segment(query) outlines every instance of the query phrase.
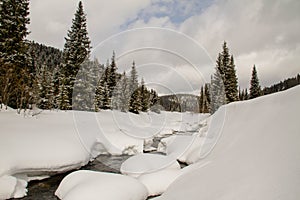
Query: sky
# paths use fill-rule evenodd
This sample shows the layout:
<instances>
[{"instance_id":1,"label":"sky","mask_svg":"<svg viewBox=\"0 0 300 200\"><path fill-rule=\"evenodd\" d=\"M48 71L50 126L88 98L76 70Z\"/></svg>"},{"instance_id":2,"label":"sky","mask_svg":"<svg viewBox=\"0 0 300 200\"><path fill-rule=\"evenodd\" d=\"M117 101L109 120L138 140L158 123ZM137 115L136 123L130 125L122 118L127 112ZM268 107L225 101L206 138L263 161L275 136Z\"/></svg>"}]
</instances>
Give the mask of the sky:
<instances>
[{"instance_id":1,"label":"sky","mask_svg":"<svg viewBox=\"0 0 300 200\"><path fill-rule=\"evenodd\" d=\"M253 65L257 68L259 78L262 86L269 86L286 78L293 77L300 73L300 13L300 0L248 0L244 1L236 0L119 0L83 0L84 9L87 16L88 30L90 39L93 47L91 57L98 58L102 64L111 58L112 51L116 52L118 68L120 72L130 70L132 61L135 60L139 75L144 78L148 87L156 89L160 94L179 93L198 93L200 86L206 82L210 82L210 77L214 71L216 57L222 50L222 45L225 40L234 58L240 88L249 88L249 84ZM29 28L31 32L27 39L62 49L67 32L70 27L78 2L73 0L30 0L30 23Z\"/></svg>"}]
</instances>

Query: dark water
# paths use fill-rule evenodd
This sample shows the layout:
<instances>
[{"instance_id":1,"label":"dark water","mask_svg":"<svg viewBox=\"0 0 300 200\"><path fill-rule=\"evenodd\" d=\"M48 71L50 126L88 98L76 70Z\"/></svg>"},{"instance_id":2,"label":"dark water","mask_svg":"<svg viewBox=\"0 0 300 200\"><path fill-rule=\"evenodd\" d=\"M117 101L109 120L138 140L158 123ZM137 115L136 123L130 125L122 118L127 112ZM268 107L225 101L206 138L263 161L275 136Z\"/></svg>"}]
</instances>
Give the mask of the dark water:
<instances>
[{"instance_id":1,"label":"dark water","mask_svg":"<svg viewBox=\"0 0 300 200\"><path fill-rule=\"evenodd\" d=\"M26 197L22 198L22 200L58 200L58 199L54 194L60 183L64 177L73 172L74 171L69 171L69 172L52 176L49 178L39 181L33 181L29 182L28 188L28 192ZM92 162L91 162L87 165L81 168L81 169L86 170L91 170L96 171L116 173L120 173L119 169L120 169L121 164L130 157L126 155L120 156L101 155Z\"/></svg>"}]
</instances>

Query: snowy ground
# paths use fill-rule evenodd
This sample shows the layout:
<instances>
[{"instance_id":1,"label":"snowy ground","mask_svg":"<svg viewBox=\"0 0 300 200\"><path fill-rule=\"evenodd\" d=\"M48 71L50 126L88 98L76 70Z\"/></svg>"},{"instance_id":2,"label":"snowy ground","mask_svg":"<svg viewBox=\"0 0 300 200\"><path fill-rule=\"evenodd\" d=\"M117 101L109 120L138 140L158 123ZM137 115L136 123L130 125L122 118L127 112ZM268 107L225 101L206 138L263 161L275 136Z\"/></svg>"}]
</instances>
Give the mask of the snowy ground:
<instances>
[{"instance_id":1,"label":"snowy ground","mask_svg":"<svg viewBox=\"0 0 300 200\"><path fill-rule=\"evenodd\" d=\"M143 113L139 115L114 111L104 111L97 113L80 112L44 111L37 115L31 116L32 113L18 115L15 110L9 109L0 111L0 120L1 124L0 139L0 199L16 198L26 195L26 191L27 182L33 179L41 179L58 172L79 168L87 163L101 153L118 154L133 154L142 153L145 141L151 141L154 136L162 136L166 134L171 134L175 131L192 131L197 129L197 123L208 116L188 113L175 113L162 112L161 114L151 113Z\"/></svg>"},{"instance_id":2,"label":"snowy ground","mask_svg":"<svg viewBox=\"0 0 300 200\"><path fill-rule=\"evenodd\" d=\"M0 151L0 199L23 196L26 192L25 188L28 180L54 172L62 171L80 167L101 153L122 154L138 154L125 161L121 167L122 175L88 171L78 171L70 174L62 181L56 192L58 198L75 200L85 198L115 200L120 199L119 193L123 200L130 199L142 200L150 196L162 194L157 200L166 200L187 199L191 200L206 199L214 200L251 199L265 200L282 199L295 200L300 198L300 125L299 121L300 105L300 86L289 90L247 101L234 103L221 107L213 116L162 112L161 114L151 113L144 113L140 115L108 111L98 113L45 111L34 117L26 117L18 115L13 111L0 111L1 130ZM154 135L163 137L158 149L166 155L141 154L145 143L148 149ZM181 170L177 160L191 164ZM176 131L176 135L169 135Z\"/></svg>"}]
</instances>

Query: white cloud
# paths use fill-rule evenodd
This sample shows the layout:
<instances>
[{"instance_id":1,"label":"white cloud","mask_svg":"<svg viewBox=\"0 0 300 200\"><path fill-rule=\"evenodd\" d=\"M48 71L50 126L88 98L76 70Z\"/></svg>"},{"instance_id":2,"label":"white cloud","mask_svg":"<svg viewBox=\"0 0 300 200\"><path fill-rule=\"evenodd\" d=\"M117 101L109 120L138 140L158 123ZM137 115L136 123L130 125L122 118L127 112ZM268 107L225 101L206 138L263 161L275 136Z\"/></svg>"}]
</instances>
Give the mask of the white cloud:
<instances>
[{"instance_id":1,"label":"white cloud","mask_svg":"<svg viewBox=\"0 0 300 200\"><path fill-rule=\"evenodd\" d=\"M67 30L70 28L78 2L71 0L42 0L44 1L36 0L32 0L30 3L30 13L31 23L29 27L31 34L29 35L29 39L33 39L39 42L54 46L62 49L64 42L64 38L67 34ZM85 0L83 3L84 9L87 15L88 21L88 31L93 44L97 44L111 35L118 32L121 25L131 18L135 17L139 11L150 4L150 0L121 0L123 1L115 0L106 1L104 0L99 0L95 1L91 0Z\"/></svg>"},{"instance_id":2,"label":"white cloud","mask_svg":"<svg viewBox=\"0 0 300 200\"><path fill-rule=\"evenodd\" d=\"M97 1L87 0L83 2L88 18L88 25L90 37L92 41L96 55L101 57L100 61L102 62L111 57L112 50L116 50L117 56L129 51L119 62L119 69L129 69L134 58L139 66L150 63L156 63L173 67L170 71L161 70L156 66L157 79L164 79L164 84L174 85L171 78L180 66L180 73L187 75L191 72L183 57L186 57L191 63L199 68L205 80L209 81L217 54L221 50L221 46L224 40L228 42L230 50L234 55L236 63L239 82L243 88L248 87L252 66L256 64L262 85L269 85L300 72L299 62L300 31L299 20L300 1L294 0L279 1L263 0L244 1L236 0L218 0L210 2L168 0L170 1L150 0ZM67 31L70 26L77 4L70 0L64 1L55 0L49 1L42 1L32 0L31 5L31 38L46 44L62 47ZM182 34L173 32L148 30L131 32L111 39L97 48L97 44L113 34L118 33L128 26L129 29L155 26L173 29L188 35L197 42L191 40ZM145 51L145 47L151 46L172 51L182 56L180 59L169 55L168 51ZM193 87L201 83L203 79L196 81L190 76ZM174 21L176 15L183 17L176 18L184 21ZM180 84L176 84L177 90L182 89ZM165 5L177 5L174 7L169 7ZM131 51L138 48L142 49L138 51ZM204 4L197 7L197 3ZM153 74L149 70L147 74ZM187 15L192 12L191 16Z\"/></svg>"}]
</instances>

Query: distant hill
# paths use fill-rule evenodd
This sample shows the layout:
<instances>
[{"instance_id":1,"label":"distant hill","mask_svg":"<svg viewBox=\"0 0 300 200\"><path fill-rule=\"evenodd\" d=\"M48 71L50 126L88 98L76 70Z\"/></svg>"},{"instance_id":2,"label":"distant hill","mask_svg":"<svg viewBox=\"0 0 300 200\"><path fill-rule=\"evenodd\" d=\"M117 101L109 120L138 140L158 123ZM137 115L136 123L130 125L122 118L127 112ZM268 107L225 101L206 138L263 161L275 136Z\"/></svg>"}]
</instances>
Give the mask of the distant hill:
<instances>
[{"instance_id":1,"label":"distant hill","mask_svg":"<svg viewBox=\"0 0 300 200\"><path fill-rule=\"evenodd\" d=\"M190 94L175 94L173 95L168 95L160 96L160 105L167 111L171 111L184 112L188 111L193 112L199 112L199 96L194 95Z\"/></svg>"}]
</instances>

